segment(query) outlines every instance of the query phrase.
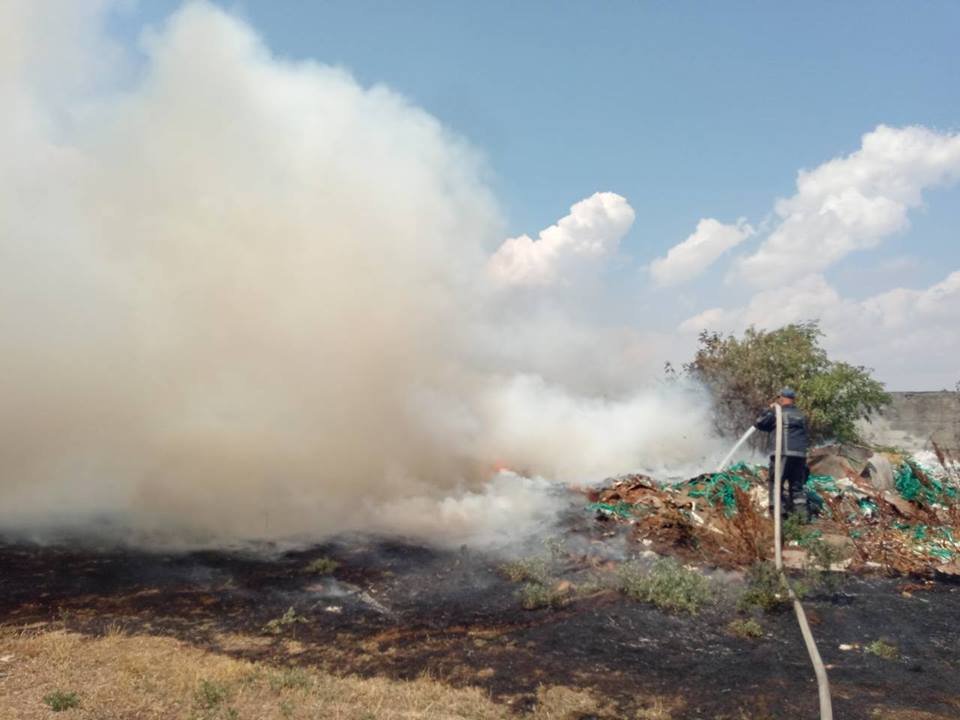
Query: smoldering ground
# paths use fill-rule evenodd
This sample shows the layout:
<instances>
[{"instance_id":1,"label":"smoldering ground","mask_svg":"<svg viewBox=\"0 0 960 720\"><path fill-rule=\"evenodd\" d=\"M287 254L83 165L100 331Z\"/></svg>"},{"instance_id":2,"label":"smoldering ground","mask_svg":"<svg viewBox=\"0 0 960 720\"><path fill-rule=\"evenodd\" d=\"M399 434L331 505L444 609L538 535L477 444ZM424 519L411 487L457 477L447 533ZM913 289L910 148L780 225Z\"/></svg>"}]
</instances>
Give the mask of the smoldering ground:
<instances>
[{"instance_id":1,"label":"smoldering ground","mask_svg":"<svg viewBox=\"0 0 960 720\"><path fill-rule=\"evenodd\" d=\"M568 317L570 303L558 295L537 300L493 280L489 264L505 232L481 155L424 111L384 86L363 87L342 68L276 58L245 22L206 2L190 2L129 48L106 31L109 2L37 4L24 0L4 4L0 26L0 100L12 111L0 118L0 392L0 528L37 536L64 526L91 530L105 519L140 543L212 544L246 538L319 537L350 529L387 530L457 540L505 536L547 519L560 501L545 489L550 481L583 481L643 466L690 464L711 452L708 409L696 391L647 387L644 372L660 358L636 336ZM634 220L624 199L607 192L574 207L541 247L567 262L601 252ZM496 466L518 469L521 475L496 475Z\"/></svg>"}]
</instances>

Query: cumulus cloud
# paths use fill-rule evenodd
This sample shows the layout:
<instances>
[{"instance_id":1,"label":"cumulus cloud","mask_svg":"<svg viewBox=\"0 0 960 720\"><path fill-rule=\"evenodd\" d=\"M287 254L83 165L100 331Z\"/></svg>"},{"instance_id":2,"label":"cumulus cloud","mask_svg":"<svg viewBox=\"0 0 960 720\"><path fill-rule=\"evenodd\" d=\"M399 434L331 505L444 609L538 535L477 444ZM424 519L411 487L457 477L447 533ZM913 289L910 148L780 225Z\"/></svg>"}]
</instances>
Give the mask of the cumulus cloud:
<instances>
[{"instance_id":1,"label":"cumulus cloud","mask_svg":"<svg viewBox=\"0 0 960 720\"><path fill-rule=\"evenodd\" d=\"M738 220L736 224L725 224L713 218L705 218L700 220L694 233L682 242L670 249L665 257L655 259L651 264L650 271L653 278L658 285L665 286L673 285L693 279L700 275L724 253L742 242L754 233L753 228L743 219Z\"/></svg>"},{"instance_id":2,"label":"cumulus cloud","mask_svg":"<svg viewBox=\"0 0 960 720\"><path fill-rule=\"evenodd\" d=\"M738 310L728 310L721 307L714 307L703 311L681 322L677 329L682 333L697 334L704 330L714 330L727 331L739 328L740 323Z\"/></svg>"},{"instance_id":3,"label":"cumulus cloud","mask_svg":"<svg viewBox=\"0 0 960 720\"><path fill-rule=\"evenodd\" d=\"M941 281L923 289L898 288L881 293L854 305L831 320L835 331L847 344L856 343L851 349L866 364L875 364L896 381L897 389L928 388L932 389L953 388L959 380L957 360L960 355L960 335L957 331L956 318L960 316L960 271L954 271Z\"/></svg>"},{"instance_id":4,"label":"cumulus cloud","mask_svg":"<svg viewBox=\"0 0 960 720\"><path fill-rule=\"evenodd\" d=\"M900 389L953 387L956 382L956 359L960 353L960 334L956 330L956 318L960 316L960 271L954 271L941 281L923 289L895 288L858 301L844 298L820 275L811 275L784 286L756 293L744 307L712 308L684 321L678 330L691 333L706 329L737 333L750 325L764 329L775 329L789 323L818 319L826 335L825 342L828 349L843 359L875 368L879 374Z\"/></svg>"},{"instance_id":5,"label":"cumulus cloud","mask_svg":"<svg viewBox=\"0 0 960 720\"><path fill-rule=\"evenodd\" d=\"M740 261L736 275L755 285L772 285L790 278L819 272L854 251L875 247L884 237L909 227L908 210L921 206L923 190L949 184L960 178L960 134L939 132L920 126L897 128L882 125L863 136L861 148L850 155L832 160L811 171L800 171L797 183L797 191L792 197L778 201L775 210L780 222L756 252Z\"/></svg>"},{"instance_id":6,"label":"cumulus cloud","mask_svg":"<svg viewBox=\"0 0 960 720\"><path fill-rule=\"evenodd\" d=\"M608 192L599 192L571 206L569 214L553 225L541 231L536 240L526 235L507 239L489 261L489 271L496 280L507 285L548 285L569 280L570 274L578 272L580 265L614 252L634 221L634 211L623 196Z\"/></svg>"},{"instance_id":7,"label":"cumulus cloud","mask_svg":"<svg viewBox=\"0 0 960 720\"><path fill-rule=\"evenodd\" d=\"M922 290L898 288L879 294L862 302L862 307L884 327L901 329L915 324L917 319L922 318L943 323L954 323L960 315L960 271L954 271L942 281Z\"/></svg>"}]
</instances>

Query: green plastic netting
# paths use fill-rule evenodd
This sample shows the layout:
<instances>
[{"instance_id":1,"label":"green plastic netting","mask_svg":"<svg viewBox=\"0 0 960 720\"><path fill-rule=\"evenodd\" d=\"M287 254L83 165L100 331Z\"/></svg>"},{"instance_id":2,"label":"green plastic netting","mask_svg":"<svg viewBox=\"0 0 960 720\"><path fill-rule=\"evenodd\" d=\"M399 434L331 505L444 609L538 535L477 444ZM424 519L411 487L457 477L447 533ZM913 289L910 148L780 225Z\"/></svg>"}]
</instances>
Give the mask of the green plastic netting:
<instances>
[{"instance_id":1,"label":"green plastic netting","mask_svg":"<svg viewBox=\"0 0 960 720\"><path fill-rule=\"evenodd\" d=\"M602 503L592 503L587 505L586 509L589 511L597 512L622 518L630 518L634 513L634 505L626 502L619 502L614 504Z\"/></svg>"},{"instance_id":2,"label":"green plastic netting","mask_svg":"<svg viewBox=\"0 0 960 720\"><path fill-rule=\"evenodd\" d=\"M908 501L926 505L931 505L936 503L945 504L950 504L956 501L958 497L958 489L953 485L943 483L937 480L931 472L911 462L904 462L898 467L895 477L895 486L899 494Z\"/></svg>"},{"instance_id":3,"label":"green plastic netting","mask_svg":"<svg viewBox=\"0 0 960 720\"><path fill-rule=\"evenodd\" d=\"M722 505L726 516L730 517L736 513L736 489L746 492L751 488L757 475L757 469L743 461L732 466L725 471L690 480L689 485L694 489L688 490L688 496L696 498L703 498L712 505Z\"/></svg>"},{"instance_id":4,"label":"green plastic netting","mask_svg":"<svg viewBox=\"0 0 960 720\"><path fill-rule=\"evenodd\" d=\"M836 479L828 475L809 475L805 485L805 489L809 504L813 512L818 514L824 511L826 506L824 497L826 494L837 495L841 492L836 483Z\"/></svg>"}]
</instances>

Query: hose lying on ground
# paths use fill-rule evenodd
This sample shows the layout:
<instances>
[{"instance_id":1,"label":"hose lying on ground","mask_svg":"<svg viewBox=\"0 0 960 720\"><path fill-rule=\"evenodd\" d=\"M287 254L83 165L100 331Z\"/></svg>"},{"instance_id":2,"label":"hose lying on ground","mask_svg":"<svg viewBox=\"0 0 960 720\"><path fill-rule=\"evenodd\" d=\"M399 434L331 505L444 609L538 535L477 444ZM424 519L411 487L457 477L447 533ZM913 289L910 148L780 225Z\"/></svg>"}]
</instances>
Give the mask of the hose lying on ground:
<instances>
[{"instance_id":1,"label":"hose lying on ground","mask_svg":"<svg viewBox=\"0 0 960 720\"><path fill-rule=\"evenodd\" d=\"M776 417L776 434L774 474L774 496L771 504L773 508L775 537L774 538L776 567L786 586L817 680L821 720L833 720L832 705L828 676L810 629L803 607L793 590L783 570L781 540L782 476L783 472L782 451L783 434L782 429L782 408L778 403L775 407Z\"/></svg>"},{"instance_id":2,"label":"hose lying on ground","mask_svg":"<svg viewBox=\"0 0 960 720\"><path fill-rule=\"evenodd\" d=\"M778 403L775 407L776 419L776 431L774 469L774 487L770 505L773 509L774 523L774 537L775 565L787 589L817 680L821 720L833 720L832 703L828 676L812 634L808 621L801 603L790 585L789 580L783 570L781 539L781 520L783 467L782 448L783 441L782 426L782 408ZM741 438L721 464L717 471L722 472L740 446L752 435L754 429L752 426Z\"/></svg>"}]
</instances>

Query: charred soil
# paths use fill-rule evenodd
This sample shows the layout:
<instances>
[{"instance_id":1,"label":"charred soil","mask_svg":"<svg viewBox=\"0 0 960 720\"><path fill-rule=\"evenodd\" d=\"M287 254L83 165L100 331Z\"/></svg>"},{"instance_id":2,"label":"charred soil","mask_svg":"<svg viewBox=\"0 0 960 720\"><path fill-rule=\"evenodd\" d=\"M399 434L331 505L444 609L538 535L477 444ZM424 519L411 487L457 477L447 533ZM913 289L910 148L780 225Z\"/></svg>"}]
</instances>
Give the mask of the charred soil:
<instances>
[{"instance_id":1,"label":"charred soil","mask_svg":"<svg viewBox=\"0 0 960 720\"><path fill-rule=\"evenodd\" d=\"M671 718L816 717L816 684L791 613L757 614L762 637L744 637L728 629L738 614L735 600L742 574L715 570L716 598L695 615L670 613L620 595L609 581L619 560L586 552L554 552L548 584L561 588L562 602L532 610L522 609L519 584L505 576L501 556L466 549L444 550L396 540L352 537L294 552L197 552L172 554L10 544L0 545L0 635L60 628L94 637L119 629L128 634L172 637L215 653L284 666L312 666L340 673L404 680L428 675L455 687L479 686L520 713L537 705L539 687L549 684L590 690L609 701L614 717L638 717L650 696L675 698ZM955 680L960 669L960 588L954 584L848 576L839 592L809 597L805 603L831 677L837 718L960 717L960 695ZM581 535L585 547L603 547L620 539L598 522ZM898 649L895 659L881 657L866 650L876 640Z\"/></svg>"}]
</instances>

